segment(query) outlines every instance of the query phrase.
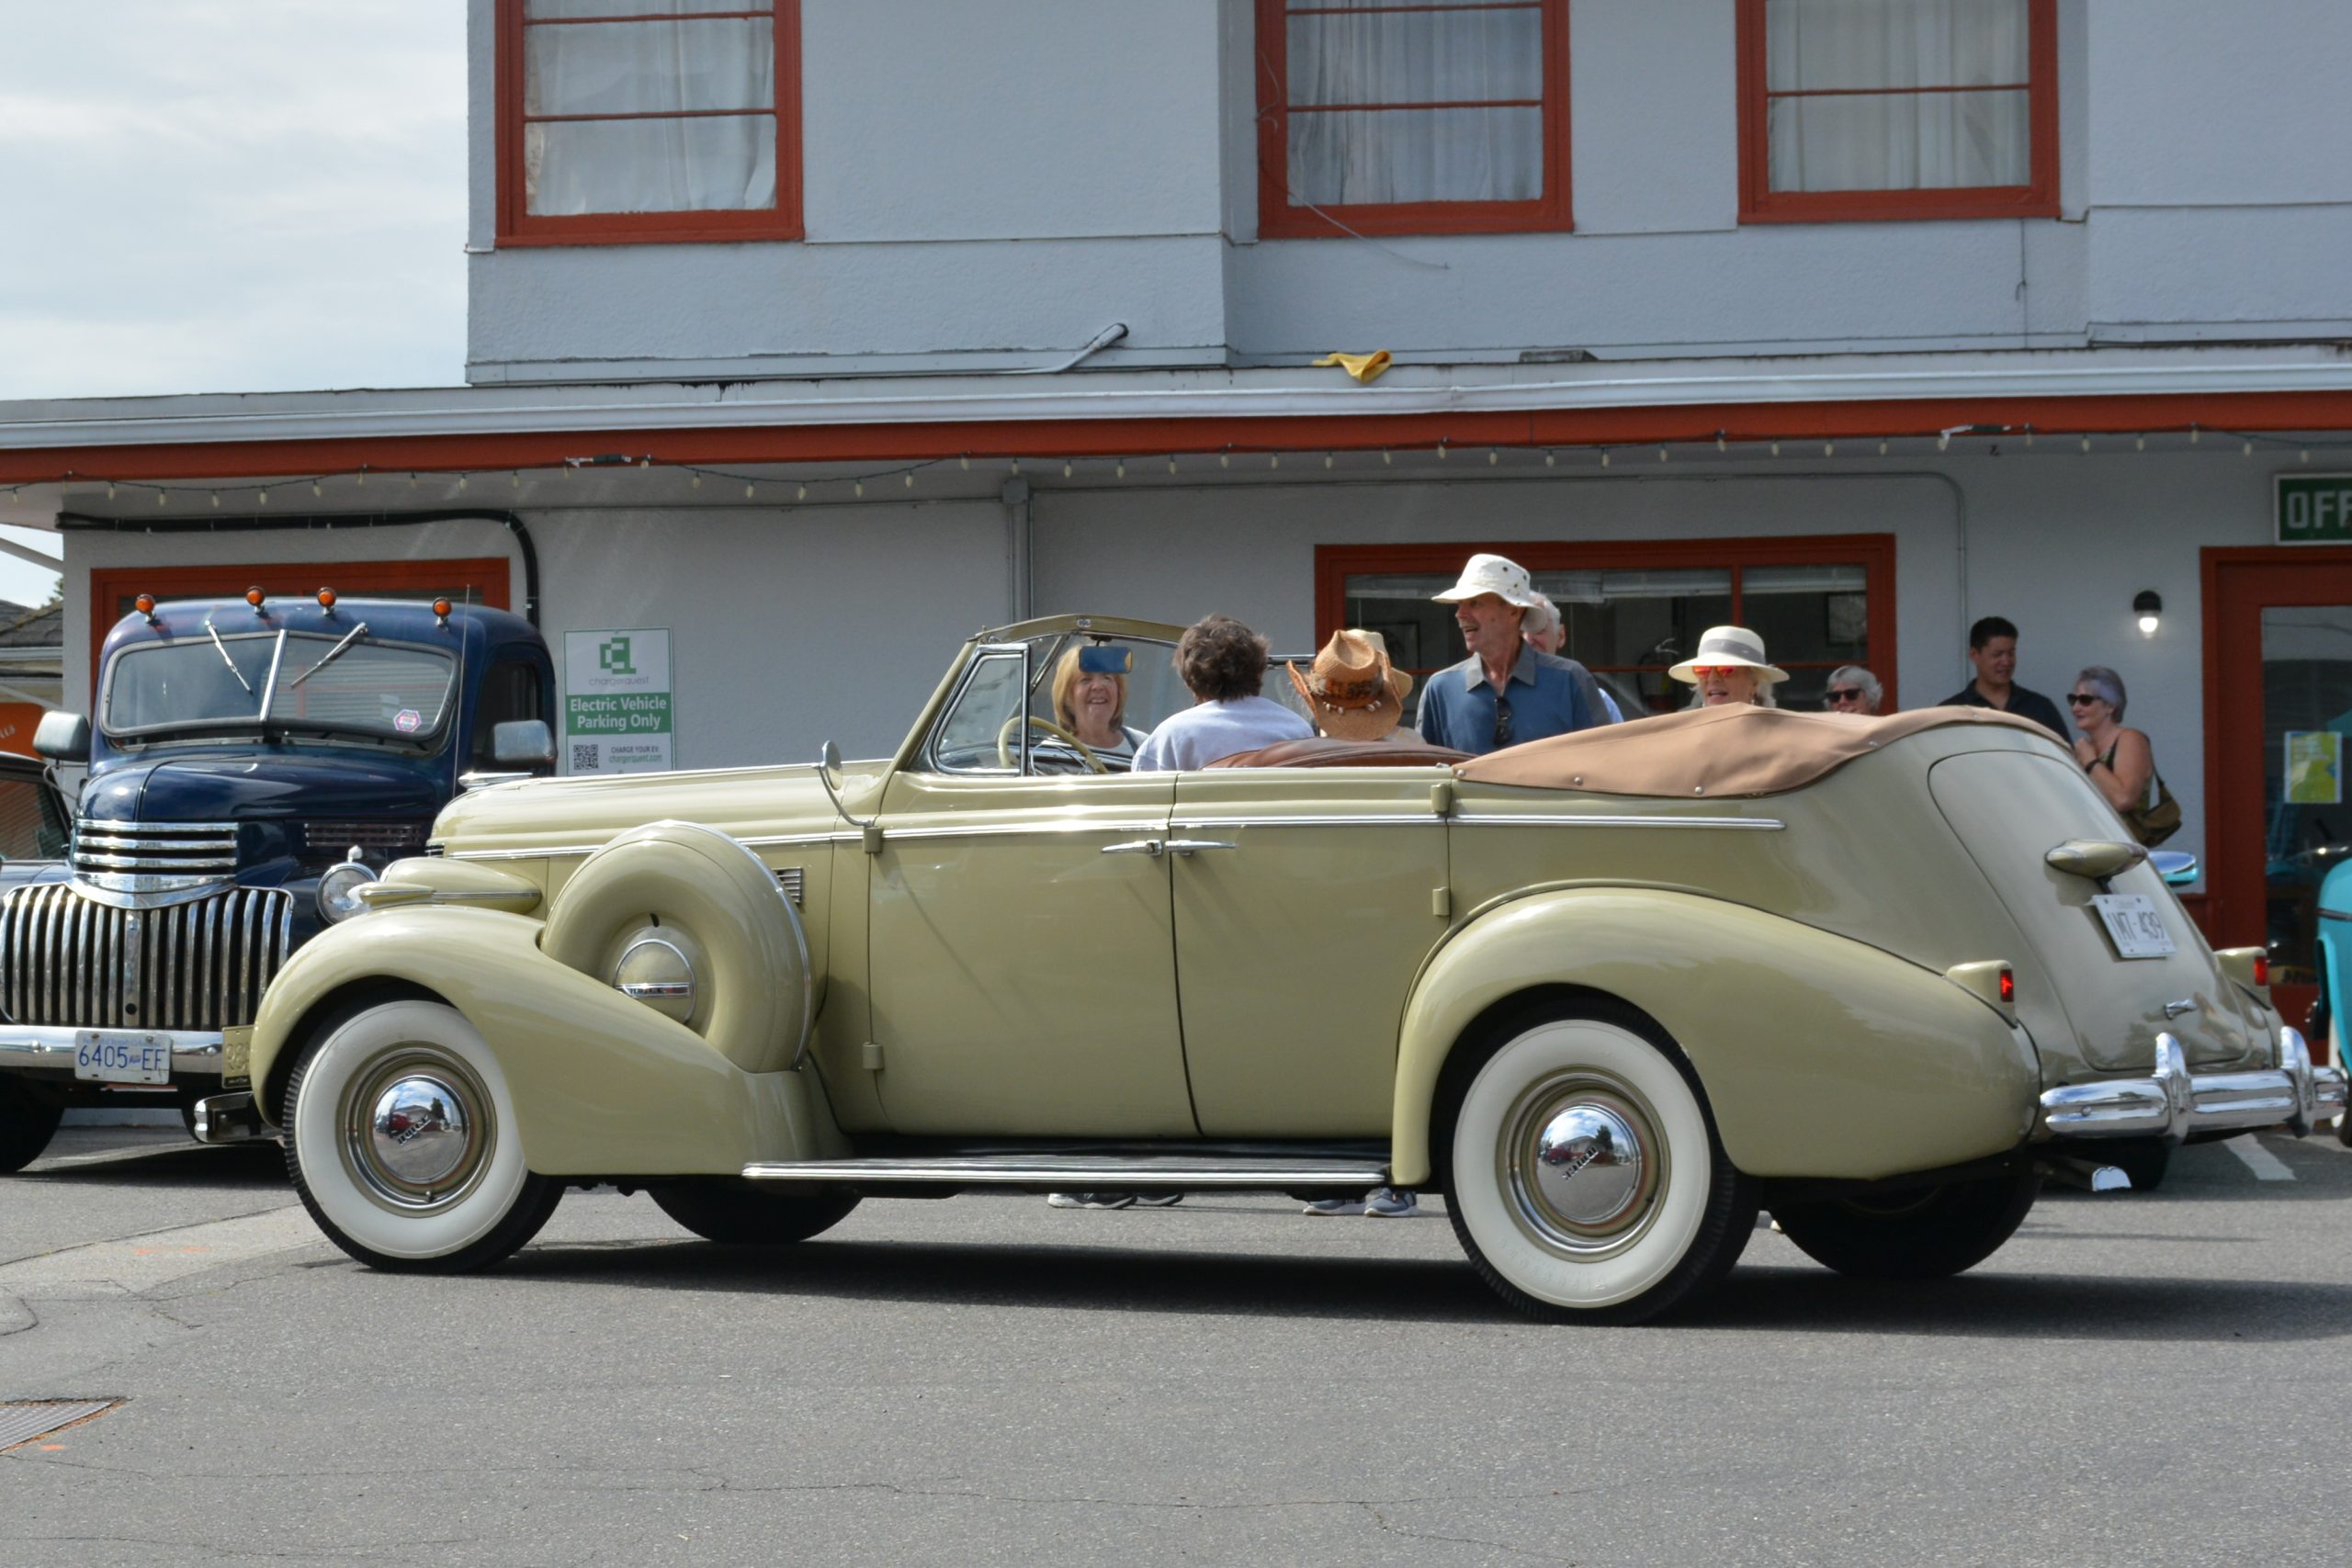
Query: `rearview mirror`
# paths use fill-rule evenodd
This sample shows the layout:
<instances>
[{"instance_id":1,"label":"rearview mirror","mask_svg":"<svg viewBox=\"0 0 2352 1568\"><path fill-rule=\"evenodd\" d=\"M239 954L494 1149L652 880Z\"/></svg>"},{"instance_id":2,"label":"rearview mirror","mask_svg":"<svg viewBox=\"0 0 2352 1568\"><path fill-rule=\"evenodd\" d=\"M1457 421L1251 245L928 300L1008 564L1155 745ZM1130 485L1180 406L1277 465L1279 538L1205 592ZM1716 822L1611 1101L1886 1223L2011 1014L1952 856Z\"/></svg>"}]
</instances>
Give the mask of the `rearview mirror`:
<instances>
[{"instance_id":1,"label":"rearview mirror","mask_svg":"<svg viewBox=\"0 0 2352 1568\"><path fill-rule=\"evenodd\" d=\"M499 766L526 768L552 766L556 756L555 744L549 726L539 718L496 723L492 732L492 759Z\"/></svg>"},{"instance_id":2,"label":"rearview mirror","mask_svg":"<svg viewBox=\"0 0 2352 1568\"><path fill-rule=\"evenodd\" d=\"M85 716L62 710L52 710L43 715L38 724L33 744L37 753L54 761L75 763L86 762L90 757L91 740L90 722Z\"/></svg>"}]
</instances>

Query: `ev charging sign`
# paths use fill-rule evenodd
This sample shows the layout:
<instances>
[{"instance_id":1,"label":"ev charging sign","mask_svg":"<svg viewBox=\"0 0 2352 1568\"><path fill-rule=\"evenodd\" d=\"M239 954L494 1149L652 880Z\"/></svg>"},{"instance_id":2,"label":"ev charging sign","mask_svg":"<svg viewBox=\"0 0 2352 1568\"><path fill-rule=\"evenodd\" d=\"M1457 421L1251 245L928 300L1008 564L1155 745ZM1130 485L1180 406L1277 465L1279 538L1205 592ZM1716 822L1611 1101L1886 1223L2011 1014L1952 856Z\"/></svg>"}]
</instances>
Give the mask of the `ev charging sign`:
<instances>
[{"instance_id":1,"label":"ev charging sign","mask_svg":"<svg viewBox=\"0 0 2352 1568\"><path fill-rule=\"evenodd\" d=\"M566 632L563 773L573 775L663 771L673 766L673 719L669 630L629 628Z\"/></svg>"}]
</instances>

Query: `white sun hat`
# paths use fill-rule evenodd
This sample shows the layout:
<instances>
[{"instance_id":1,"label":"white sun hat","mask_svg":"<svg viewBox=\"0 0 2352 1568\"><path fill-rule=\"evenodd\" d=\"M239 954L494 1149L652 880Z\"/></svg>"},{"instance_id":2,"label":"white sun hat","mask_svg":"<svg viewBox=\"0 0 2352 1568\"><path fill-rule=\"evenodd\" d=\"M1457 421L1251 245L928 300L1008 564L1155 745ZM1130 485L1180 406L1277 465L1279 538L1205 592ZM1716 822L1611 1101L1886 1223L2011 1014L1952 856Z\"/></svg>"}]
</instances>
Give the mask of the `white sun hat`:
<instances>
[{"instance_id":1,"label":"white sun hat","mask_svg":"<svg viewBox=\"0 0 2352 1568\"><path fill-rule=\"evenodd\" d=\"M1460 603L1491 592L1523 609L1532 609L1538 600L1527 570L1500 555L1480 553L1471 556L1456 585L1431 597L1438 603Z\"/></svg>"},{"instance_id":2,"label":"white sun hat","mask_svg":"<svg viewBox=\"0 0 2352 1568\"><path fill-rule=\"evenodd\" d=\"M1759 683L1776 683L1788 678L1787 672L1767 662L1764 640L1750 629L1735 626L1717 626L1705 630L1692 657L1672 667L1668 673L1676 681L1697 684L1696 668L1702 667L1737 666L1756 669Z\"/></svg>"}]
</instances>

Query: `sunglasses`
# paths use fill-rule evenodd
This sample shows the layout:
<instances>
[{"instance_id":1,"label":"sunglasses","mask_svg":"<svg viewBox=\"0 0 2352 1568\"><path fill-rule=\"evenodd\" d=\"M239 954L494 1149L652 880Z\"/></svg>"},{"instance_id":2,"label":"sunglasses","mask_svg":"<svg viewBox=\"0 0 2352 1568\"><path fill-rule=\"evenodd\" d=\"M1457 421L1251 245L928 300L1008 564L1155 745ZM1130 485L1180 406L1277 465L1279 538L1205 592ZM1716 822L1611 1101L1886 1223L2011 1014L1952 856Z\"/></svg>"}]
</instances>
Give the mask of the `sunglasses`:
<instances>
[{"instance_id":1,"label":"sunglasses","mask_svg":"<svg viewBox=\"0 0 2352 1568\"><path fill-rule=\"evenodd\" d=\"M1497 750L1511 744L1513 714L1508 699L1498 695L1496 700L1493 745Z\"/></svg>"},{"instance_id":2,"label":"sunglasses","mask_svg":"<svg viewBox=\"0 0 2352 1568\"><path fill-rule=\"evenodd\" d=\"M1701 680L1714 676L1729 676L1748 667L1745 666L1703 665L1692 665L1693 675Z\"/></svg>"},{"instance_id":3,"label":"sunglasses","mask_svg":"<svg viewBox=\"0 0 2352 1568\"><path fill-rule=\"evenodd\" d=\"M1826 694L1826 700L1833 703L1862 700L1864 694L1860 688L1838 688L1827 691Z\"/></svg>"},{"instance_id":4,"label":"sunglasses","mask_svg":"<svg viewBox=\"0 0 2352 1568\"><path fill-rule=\"evenodd\" d=\"M2070 705L2079 706L2105 700L2096 694L2068 694L2066 700Z\"/></svg>"}]
</instances>

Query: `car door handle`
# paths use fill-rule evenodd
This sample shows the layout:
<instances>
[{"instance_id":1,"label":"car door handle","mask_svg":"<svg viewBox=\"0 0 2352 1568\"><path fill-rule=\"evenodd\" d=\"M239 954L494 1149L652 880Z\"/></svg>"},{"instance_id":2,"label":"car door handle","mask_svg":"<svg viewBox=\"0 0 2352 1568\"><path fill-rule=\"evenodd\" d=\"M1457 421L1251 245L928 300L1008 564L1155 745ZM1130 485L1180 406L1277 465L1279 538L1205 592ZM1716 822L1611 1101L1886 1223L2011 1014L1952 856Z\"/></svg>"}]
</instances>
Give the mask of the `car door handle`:
<instances>
[{"instance_id":1,"label":"car door handle","mask_svg":"<svg viewBox=\"0 0 2352 1568\"><path fill-rule=\"evenodd\" d=\"M1167 846L1163 840L1157 839L1143 839L1107 846L1100 852L1104 854L1144 854L1157 858L1164 853Z\"/></svg>"},{"instance_id":2,"label":"car door handle","mask_svg":"<svg viewBox=\"0 0 2352 1568\"><path fill-rule=\"evenodd\" d=\"M1196 852L1220 850L1235 850L1238 845L1231 841L1176 839L1166 840L1165 850L1175 854L1188 856Z\"/></svg>"}]
</instances>

